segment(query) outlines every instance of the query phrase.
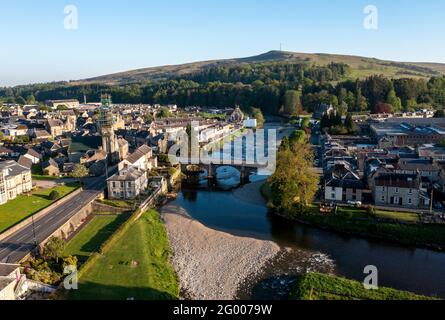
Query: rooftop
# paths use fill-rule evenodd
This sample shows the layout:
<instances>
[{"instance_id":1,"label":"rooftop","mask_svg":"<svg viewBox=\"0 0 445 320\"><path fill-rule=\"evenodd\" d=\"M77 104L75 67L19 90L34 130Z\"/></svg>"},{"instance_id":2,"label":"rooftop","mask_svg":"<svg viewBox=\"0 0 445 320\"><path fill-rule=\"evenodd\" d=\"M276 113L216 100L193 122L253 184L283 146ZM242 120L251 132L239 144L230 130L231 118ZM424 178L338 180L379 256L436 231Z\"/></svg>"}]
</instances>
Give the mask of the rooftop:
<instances>
[{"instance_id":1,"label":"rooftop","mask_svg":"<svg viewBox=\"0 0 445 320\"><path fill-rule=\"evenodd\" d=\"M145 175L145 172L133 167L131 167L122 170L118 173L109 178L108 181L135 181Z\"/></svg>"}]
</instances>

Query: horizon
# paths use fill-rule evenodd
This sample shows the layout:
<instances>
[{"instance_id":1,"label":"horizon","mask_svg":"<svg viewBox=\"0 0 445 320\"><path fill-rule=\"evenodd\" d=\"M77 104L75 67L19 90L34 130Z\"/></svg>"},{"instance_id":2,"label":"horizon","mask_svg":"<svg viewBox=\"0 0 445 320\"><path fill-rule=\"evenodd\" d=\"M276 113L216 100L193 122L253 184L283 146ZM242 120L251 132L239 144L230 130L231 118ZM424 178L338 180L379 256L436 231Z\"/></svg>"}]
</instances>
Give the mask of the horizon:
<instances>
[{"instance_id":1,"label":"horizon","mask_svg":"<svg viewBox=\"0 0 445 320\"><path fill-rule=\"evenodd\" d=\"M244 1L240 4L231 0L222 4L200 0L185 4L178 0L162 1L134 1L131 7L121 3L105 3L99 0L94 2L79 0L68 3L36 3L29 0L1 3L2 12L0 29L12 31L5 33L4 42L11 45L0 52L0 85L9 87L29 84L80 80L139 69L207 61L250 57L272 51L281 51L304 53L319 53L366 57L399 62L445 63L445 45L441 39L441 31L445 29L445 22L439 17L445 8L445 4L432 0L425 1L420 4L413 1L391 1L377 0L372 2L347 0L335 4L322 0L316 2L283 0L278 3L268 0L258 3L252 0ZM372 4L377 10L376 27L366 28L364 24L371 13L365 8Z\"/></svg>"}]
</instances>

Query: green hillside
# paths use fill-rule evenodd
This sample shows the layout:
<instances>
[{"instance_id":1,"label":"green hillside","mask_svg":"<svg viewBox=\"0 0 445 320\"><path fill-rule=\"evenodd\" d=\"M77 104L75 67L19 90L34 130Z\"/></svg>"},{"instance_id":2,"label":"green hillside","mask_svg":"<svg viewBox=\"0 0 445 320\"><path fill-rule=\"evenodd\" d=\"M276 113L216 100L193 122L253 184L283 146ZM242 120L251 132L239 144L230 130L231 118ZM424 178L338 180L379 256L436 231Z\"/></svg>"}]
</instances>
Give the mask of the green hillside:
<instances>
[{"instance_id":1,"label":"green hillside","mask_svg":"<svg viewBox=\"0 0 445 320\"><path fill-rule=\"evenodd\" d=\"M343 63L347 64L352 68L351 79L360 78L365 78L372 75L383 75L393 78L427 78L445 74L445 64L425 63L396 62L356 56L328 54L315 53L317 54L288 52L282 51L271 51L266 53L252 57L221 60L214 60L177 65L164 66L127 71L83 80L76 81L72 84L93 83L118 84L131 83L152 80L166 79L184 76L210 67L228 65L239 65L272 61L285 62L304 63L318 65L327 65L331 63Z\"/></svg>"}]
</instances>

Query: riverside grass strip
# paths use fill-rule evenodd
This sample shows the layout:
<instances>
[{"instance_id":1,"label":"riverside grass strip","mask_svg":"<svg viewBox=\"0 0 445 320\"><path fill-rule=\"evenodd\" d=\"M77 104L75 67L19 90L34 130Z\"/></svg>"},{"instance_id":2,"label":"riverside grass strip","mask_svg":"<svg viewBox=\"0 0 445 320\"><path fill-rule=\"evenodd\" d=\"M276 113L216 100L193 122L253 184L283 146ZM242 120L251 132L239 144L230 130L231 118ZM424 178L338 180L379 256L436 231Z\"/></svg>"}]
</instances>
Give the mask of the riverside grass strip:
<instances>
[{"instance_id":1,"label":"riverside grass strip","mask_svg":"<svg viewBox=\"0 0 445 320\"><path fill-rule=\"evenodd\" d=\"M363 284L357 281L350 280L340 277L317 273L310 273L299 277L291 295L291 299L296 300L377 300L381 301L386 300L439 300L435 298L419 295L405 291L382 287L376 290L368 290L364 288Z\"/></svg>"},{"instance_id":2,"label":"riverside grass strip","mask_svg":"<svg viewBox=\"0 0 445 320\"><path fill-rule=\"evenodd\" d=\"M165 227L157 211L151 209L141 214L138 209L110 238L103 243L99 253L93 254L79 271L79 289L69 293L68 298L76 300L123 300L127 299L148 300L170 300L179 298L179 283L175 272L169 262L170 248Z\"/></svg>"}]
</instances>

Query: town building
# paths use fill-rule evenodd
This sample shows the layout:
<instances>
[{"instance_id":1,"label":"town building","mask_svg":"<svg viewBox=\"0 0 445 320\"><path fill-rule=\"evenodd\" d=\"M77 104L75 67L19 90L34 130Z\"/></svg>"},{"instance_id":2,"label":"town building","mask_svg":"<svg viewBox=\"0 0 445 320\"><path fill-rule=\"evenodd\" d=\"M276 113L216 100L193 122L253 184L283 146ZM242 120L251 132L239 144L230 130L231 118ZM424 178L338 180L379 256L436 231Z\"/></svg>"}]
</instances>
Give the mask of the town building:
<instances>
[{"instance_id":1,"label":"town building","mask_svg":"<svg viewBox=\"0 0 445 320\"><path fill-rule=\"evenodd\" d=\"M21 279L26 279L26 277L20 273L20 265L3 263L0 263L0 300L6 301L17 300L17 292L19 288L19 284Z\"/></svg>"},{"instance_id":2,"label":"town building","mask_svg":"<svg viewBox=\"0 0 445 320\"><path fill-rule=\"evenodd\" d=\"M147 175L146 172L136 167L128 167L121 170L116 174L111 177L107 180L108 192L108 197L111 199L133 199L135 198L145 191L148 185Z\"/></svg>"},{"instance_id":3,"label":"town building","mask_svg":"<svg viewBox=\"0 0 445 320\"><path fill-rule=\"evenodd\" d=\"M44 162L42 165L42 170L44 175L51 176L58 176L60 175L60 171L58 163L52 158L48 159L50 160Z\"/></svg>"},{"instance_id":4,"label":"town building","mask_svg":"<svg viewBox=\"0 0 445 320\"><path fill-rule=\"evenodd\" d=\"M379 206L390 206L403 207L413 209L427 209L430 205L430 198L426 190L422 185L420 175L399 174L391 173L389 174L382 174L375 179L373 193L375 204Z\"/></svg>"},{"instance_id":5,"label":"town building","mask_svg":"<svg viewBox=\"0 0 445 320\"><path fill-rule=\"evenodd\" d=\"M138 148L135 152L131 154L125 159L121 161L118 165L119 171L129 167L134 167L139 169L145 172L150 171L157 166L157 157L153 156L153 152L151 148L147 145L143 145Z\"/></svg>"},{"instance_id":6,"label":"town building","mask_svg":"<svg viewBox=\"0 0 445 320\"><path fill-rule=\"evenodd\" d=\"M46 101L46 105L47 105L53 109L57 109L59 107L64 107L68 109L78 109L80 105L78 100L74 99L69 99L65 100L50 100Z\"/></svg>"},{"instance_id":7,"label":"town building","mask_svg":"<svg viewBox=\"0 0 445 320\"><path fill-rule=\"evenodd\" d=\"M363 194L364 184L357 173L352 169L350 164L346 162L338 162L327 170L327 172L324 177L325 185L325 201L330 202L338 202L359 201L363 200Z\"/></svg>"},{"instance_id":8,"label":"town building","mask_svg":"<svg viewBox=\"0 0 445 320\"><path fill-rule=\"evenodd\" d=\"M409 146L414 146L414 147L432 143L441 143L445 138L445 130L441 128L430 125L420 126L406 123L388 122L380 122L371 124L370 129L373 136L378 142L380 148L398 147Z\"/></svg>"},{"instance_id":9,"label":"town building","mask_svg":"<svg viewBox=\"0 0 445 320\"><path fill-rule=\"evenodd\" d=\"M15 161L11 160L0 162L0 204L4 204L10 200L14 199L19 195L28 192L32 190L32 177L30 169L19 164Z\"/></svg>"}]
</instances>

